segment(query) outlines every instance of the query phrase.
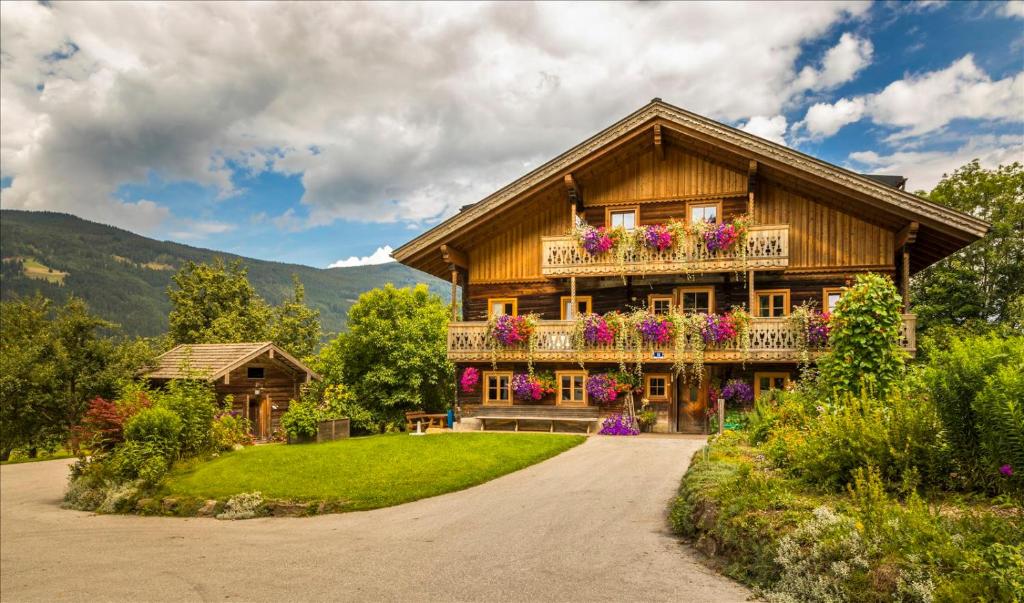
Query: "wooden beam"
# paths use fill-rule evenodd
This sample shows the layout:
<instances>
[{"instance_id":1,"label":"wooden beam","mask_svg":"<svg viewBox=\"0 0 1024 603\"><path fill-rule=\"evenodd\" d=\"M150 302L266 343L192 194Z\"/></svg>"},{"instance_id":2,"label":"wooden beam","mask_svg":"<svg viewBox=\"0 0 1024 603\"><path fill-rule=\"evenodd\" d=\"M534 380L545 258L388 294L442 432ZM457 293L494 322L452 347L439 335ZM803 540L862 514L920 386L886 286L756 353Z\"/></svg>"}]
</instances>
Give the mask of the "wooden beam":
<instances>
[{"instance_id":1,"label":"wooden beam","mask_svg":"<svg viewBox=\"0 0 1024 603\"><path fill-rule=\"evenodd\" d=\"M755 289L755 272L751 269L748 273L747 283L748 289L748 306L747 310L752 317L755 311L755 298L756 294Z\"/></svg>"},{"instance_id":2,"label":"wooden beam","mask_svg":"<svg viewBox=\"0 0 1024 603\"><path fill-rule=\"evenodd\" d=\"M569 173L564 176L564 184L566 188L567 196L569 202L573 207L575 212L579 212L582 206L583 200L581 191L573 174Z\"/></svg>"},{"instance_id":3,"label":"wooden beam","mask_svg":"<svg viewBox=\"0 0 1024 603\"><path fill-rule=\"evenodd\" d=\"M754 211L755 192L757 181L758 162L750 159L748 167L748 184L747 188L748 202L747 212L752 218Z\"/></svg>"},{"instance_id":4,"label":"wooden beam","mask_svg":"<svg viewBox=\"0 0 1024 603\"><path fill-rule=\"evenodd\" d=\"M909 313L910 303L909 283L910 277L910 251L908 246L904 245L902 249L901 276L901 284L903 304L903 313Z\"/></svg>"},{"instance_id":5,"label":"wooden beam","mask_svg":"<svg viewBox=\"0 0 1024 603\"><path fill-rule=\"evenodd\" d=\"M274 349L272 348L271 347L268 351L270 360L271 359L274 359Z\"/></svg>"},{"instance_id":6,"label":"wooden beam","mask_svg":"<svg viewBox=\"0 0 1024 603\"><path fill-rule=\"evenodd\" d=\"M653 135L654 145L659 158L664 161L665 157L665 151L663 142L661 124L655 124L653 130Z\"/></svg>"},{"instance_id":7,"label":"wooden beam","mask_svg":"<svg viewBox=\"0 0 1024 603\"><path fill-rule=\"evenodd\" d=\"M451 319L453 322L457 320L457 307L456 303L458 280L458 270L456 266L452 265L451 268L451 296L450 305Z\"/></svg>"},{"instance_id":8,"label":"wooden beam","mask_svg":"<svg viewBox=\"0 0 1024 603\"><path fill-rule=\"evenodd\" d=\"M919 223L915 221L911 221L896 234L894 247L898 249L900 248L914 243L919 229Z\"/></svg>"},{"instance_id":9,"label":"wooden beam","mask_svg":"<svg viewBox=\"0 0 1024 603\"><path fill-rule=\"evenodd\" d=\"M224 383L225 385L229 385L230 383L230 373L225 373L224 376Z\"/></svg>"},{"instance_id":10,"label":"wooden beam","mask_svg":"<svg viewBox=\"0 0 1024 603\"><path fill-rule=\"evenodd\" d=\"M447 244L441 244L440 249L444 263L451 264L464 268L468 268L468 258L465 253Z\"/></svg>"}]
</instances>

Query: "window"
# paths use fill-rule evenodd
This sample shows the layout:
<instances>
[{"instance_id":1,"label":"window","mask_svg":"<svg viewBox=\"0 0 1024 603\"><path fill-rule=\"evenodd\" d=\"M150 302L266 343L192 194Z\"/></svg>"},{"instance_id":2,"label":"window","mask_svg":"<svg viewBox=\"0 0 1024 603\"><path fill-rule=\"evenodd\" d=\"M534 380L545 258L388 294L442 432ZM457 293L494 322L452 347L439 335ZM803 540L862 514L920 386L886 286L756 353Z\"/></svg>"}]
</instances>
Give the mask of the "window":
<instances>
[{"instance_id":1,"label":"window","mask_svg":"<svg viewBox=\"0 0 1024 603\"><path fill-rule=\"evenodd\" d=\"M843 288L837 287L823 288L823 299L822 308L831 312L834 310L835 306L843 292Z\"/></svg>"},{"instance_id":2,"label":"window","mask_svg":"<svg viewBox=\"0 0 1024 603\"><path fill-rule=\"evenodd\" d=\"M646 396L649 401L665 401L669 398L668 394L669 390L668 386L669 380L668 375L662 374L650 374L645 377L645 392Z\"/></svg>"},{"instance_id":3,"label":"window","mask_svg":"<svg viewBox=\"0 0 1024 603\"><path fill-rule=\"evenodd\" d=\"M670 312L673 300L671 295L655 295L651 294L648 299L648 308L651 313L658 315L666 315Z\"/></svg>"},{"instance_id":4,"label":"window","mask_svg":"<svg viewBox=\"0 0 1024 603\"><path fill-rule=\"evenodd\" d=\"M507 405L511 404L510 384L512 376L512 372L500 372L486 371L483 373L484 387L484 393L483 404L502 405Z\"/></svg>"},{"instance_id":5,"label":"window","mask_svg":"<svg viewBox=\"0 0 1024 603\"><path fill-rule=\"evenodd\" d=\"M694 224L703 221L717 224L721 222L722 216L722 207L721 202L712 202L708 203L687 203L687 216L690 224Z\"/></svg>"},{"instance_id":6,"label":"window","mask_svg":"<svg viewBox=\"0 0 1024 603\"><path fill-rule=\"evenodd\" d=\"M586 378L586 371L560 371L556 373L557 388L556 405L572 405L581 406L587 403L585 384Z\"/></svg>"},{"instance_id":7,"label":"window","mask_svg":"<svg viewBox=\"0 0 1024 603\"><path fill-rule=\"evenodd\" d=\"M639 221L638 217L639 211L639 207L617 208L610 207L606 209L606 225L611 228L620 227L630 230L635 229Z\"/></svg>"},{"instance_id":8,"label":"window","mask_svg":"<svg viewBox=\"0 0 1024 603\"><path fill-rule=\"evenodd\" d=\"M756 307L755 316L760 317L781 317L789 315L790 297L790 292L788 289L756 291Z\"/></svg>"},{"instance_id":9,"label":"window","mask_svg":"<svg viewBox=\"0 0 1024 603\"><path fill-rule=\"evenodd\" d=\"M578 316L592 313L592 300L591 296L576 296L576 309L572 308L572 300L571 296L561 296L561 320L573 320Z\"/></svg>"},{"instance_id":10,"label":"window","mask_svg":"<svg viewBox=\"0 0 1024 603\"><path fill-rule=\"evenodd\" d=\"M517 315L517 298L488 298L488 319L498 316L505 315Z\"/></svg>"},{"instance_id":11,"label":"window","mask_svg":"<svg viewBox=\"0 0 1024 603\"><path fill-rule=\"evenodd\" d=\"M789 373L785 372L756 372L754 381L755 399L759 398L762 392L766 392L772 390L783 390L789 385Z\"/></svg>"},{"instance_id":12,"label":"window","mask_svg":"<svg viewBox=\"0 0 1024 603\"><path fill-rule=\"evenodd\" d=\"M265 371L264 367L247 367L247 379L257 380L264 379Z\"/></svg>"},{"instance_id":13,"label":"window","mask_svg":"<svg viewBox=\"0 0 1024 603\"><path fill-rule=\"evenodd\" d=\"M715 307L714 300L714 287L686 287L677 289L677 293L679 297L679 304L681 311L685 314L695 314L702 313L709 314L713 312Z\"/></svg>"}]
</instances>

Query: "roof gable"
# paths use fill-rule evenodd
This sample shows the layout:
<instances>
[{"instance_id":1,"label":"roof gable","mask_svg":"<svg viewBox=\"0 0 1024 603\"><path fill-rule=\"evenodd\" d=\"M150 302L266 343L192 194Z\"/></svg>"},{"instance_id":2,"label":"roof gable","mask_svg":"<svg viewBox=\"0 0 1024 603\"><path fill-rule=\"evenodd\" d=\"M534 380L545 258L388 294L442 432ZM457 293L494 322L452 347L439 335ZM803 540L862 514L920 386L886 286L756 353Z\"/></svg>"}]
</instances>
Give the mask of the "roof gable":
<instances>
[{"instance_id":1,"label":"roof gable","mask_svg":"<svg viewBox=\"0 0 1024 603\"><path fill-rule=\"evenodd\" d=\"M199 378L209 381L215 381L239 367L268 352L273 356L294 367L297 372L306 373L311 379L319 379L318 375L311 369L271 342L253 342L248 343L181 344L155 358L154 366L142 375L150 379L166 379Z\"/></svg>"},{"instance_id":2,"label":"roof gable","mask_svg":"<svg viewBox=\"0 0 1024 603\"><path fill-rule=\"evenodd\" d=\"M465 207L459 213L395 250L392 255L396 260L416 267L427 254L437 254L440 246L454 233L470 228L527 193L558 182L573 170L605 153L657 124L686 136L721 148L797 178L812 178L819 184L855 197L867 206L899 215L903 220L919 222L923 226L951 238L951 252L983 236L988 230L988 223L970 215L939 205L890 185L814 158L789 148L654 99L644 107L478 202Z\"/></svg>"}]
</instances>

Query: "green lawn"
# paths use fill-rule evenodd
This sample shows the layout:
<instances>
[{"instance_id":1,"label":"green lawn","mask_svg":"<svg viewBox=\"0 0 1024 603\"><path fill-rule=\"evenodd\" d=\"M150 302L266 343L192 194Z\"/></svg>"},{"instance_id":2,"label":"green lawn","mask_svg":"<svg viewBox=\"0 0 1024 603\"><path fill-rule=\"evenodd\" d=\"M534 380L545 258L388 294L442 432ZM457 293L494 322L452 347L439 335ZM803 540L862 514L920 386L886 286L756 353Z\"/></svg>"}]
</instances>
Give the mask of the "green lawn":
<instances>
[{"instance_id":1,"label":"green lawn","mask_svg":"<svg viewBox=\"0 0 1024 603\"><path fill-rule=\"evenodd\" d=\"M168 480L167 489L173 494L222 500L239 493L258 491L267 499L345 501L344 510L362 510L394 505L470 487L552 457L583 442L583 436L536 434L449 433L416 437L405 434L393 434L351 439L321 444L289 445L277 444L253 447L231 453L189 469L176 471Z\"/></svg>"},{"instance_id":2,"label":"green lawn","mask_svg":"<svg viewBox=\"0 0 1024 603\"><path fill-rule=\"evenodd\" d=\"M9 460L5 461L0 461L0 465L21 464L21 463L45 461L70 458L76 456L68 450L61 448L51 453L40 450L36 459L29 458L26 451L20 449L13 451L10 456Z\"/></svg>"}]
</instances>

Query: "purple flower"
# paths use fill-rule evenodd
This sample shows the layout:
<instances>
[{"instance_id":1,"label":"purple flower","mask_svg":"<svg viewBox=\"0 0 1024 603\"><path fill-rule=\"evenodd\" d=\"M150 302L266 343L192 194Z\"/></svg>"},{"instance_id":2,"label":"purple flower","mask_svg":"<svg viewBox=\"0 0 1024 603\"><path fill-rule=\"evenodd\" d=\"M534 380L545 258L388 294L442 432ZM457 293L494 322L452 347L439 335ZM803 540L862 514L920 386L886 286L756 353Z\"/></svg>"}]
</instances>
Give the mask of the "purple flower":
<instances>
[{"instance_id":1,"label":"purple flower","mask_svg":"<svg viewBox=\"0 0 1024 603\"><path fill-rule=\"evenodd\" d=\"M612 402L616 399L618 394L616 381L606 374L601 373L589 376L586 381L586 387L588 395L591 400L600 404L606 404Z\"/></svg>"},{"instance_id":2,"label":"purple flower","mask_svg":"<svg viewBox=\"0 0 1024 603\"><path fill-rule=\"evenodd\" d=\"M734 379L727 382L721 393L722 398L734 403L748 403L753 401L754 395L752 386L744 381Z\"/></svg>"},{"instance_id":3,"label":"purple flower","mask_svg":"<svg viewBox=\"0 0 1024 603\"><path fill-rule=\"evenodd\" d=\"M599 433L605 435L628 436L634 436L639 434L639 429L636 423L635 419L621 414L616 414L610 416L603 421L601 429Z\"/></svg>"},{"instance_id":4,"label":"purple flower","mask_svg":"<svg viewBox=\"0 0 1024 603\"><path fill-rule=\"evenodd\" d=\"M1000 473L1004 476L1009 477L1013 475L1013 470L1012 466L1008 464L1003 464L999 469Z\"/></svg>"},{"instance_id":5,"label":"purple flower","mask_svg":"<svg viewBox=\"0 0 1024 603\"><path fill-rule=\"evenodd\" d=\"M672 335L671 323L666 319L662 317L654 315L649 315L644 317L639 326L639 330L644 342L658 344L666 344L670 342Z\"/></svg>"}]
</instances>

